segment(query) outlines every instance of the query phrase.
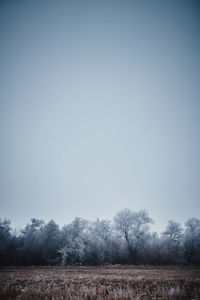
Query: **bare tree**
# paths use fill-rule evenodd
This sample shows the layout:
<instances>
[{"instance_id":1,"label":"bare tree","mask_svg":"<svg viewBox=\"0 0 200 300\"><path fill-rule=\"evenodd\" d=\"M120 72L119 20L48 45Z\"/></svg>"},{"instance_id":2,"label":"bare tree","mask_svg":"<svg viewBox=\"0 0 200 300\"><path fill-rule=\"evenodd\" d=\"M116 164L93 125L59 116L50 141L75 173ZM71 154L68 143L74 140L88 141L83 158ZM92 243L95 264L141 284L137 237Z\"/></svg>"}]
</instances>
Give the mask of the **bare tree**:
<instances>
[{"instance_id":1,"label":"bare tree","mask_svg":"<svg viewBox=\"0 0 200 300\"><path fill-rule=\"evenodd\" d=\"M200 264L200 219L195 218L191 218L185 223L186 229L185 228L184 244L185 256L189 264Z\"/></svg>"},{"instance_id":2,"label":"bare tree","mask_svg":"<svg viewBox=\"0 0 200 300\"><path fill-rule=\"evenodd\" d=\"M88 260L92 262L92 261L98 264L108 262L112 261L111 260L111 250L110 246L111 246L110 242L110 238L112 233L110 223L110 221L106 220L100 220L98 219L94 222L90 223L89 228L89 233L87 236L87 252Z\"/></svg>"},{"instance_id":3,"label":"bare tree","mask_svg":"<svg viewBox=\"0 0 200 300\"><path fill-rule=\"evenodd\" d=\"M125 209L123 210L118 212L114 218L115 229L125 238L131 258L132 262L135 262L138 251L142 249L144 246L148 238L149 228L149 224L153 222L151 218L148 216L148 212L144 210L140 210L139 212L134 212L129 209Z\"/></svg>"},{"instance_id":4,"label":"bare tree","mask_svg":"<svg viewBox=\"0 0 200 300\"><path fill-rule=\"evenodd\" d=\"M166 230L163 232L162 237L163 247L165 248L165 252L166 260L168 263L173 263L177 262L178 263L181 259L181 244L183 236L183 229L182 229L180 224L171 220L167 222L169 223L168 224Z\"/></svg>"}]
</instances>

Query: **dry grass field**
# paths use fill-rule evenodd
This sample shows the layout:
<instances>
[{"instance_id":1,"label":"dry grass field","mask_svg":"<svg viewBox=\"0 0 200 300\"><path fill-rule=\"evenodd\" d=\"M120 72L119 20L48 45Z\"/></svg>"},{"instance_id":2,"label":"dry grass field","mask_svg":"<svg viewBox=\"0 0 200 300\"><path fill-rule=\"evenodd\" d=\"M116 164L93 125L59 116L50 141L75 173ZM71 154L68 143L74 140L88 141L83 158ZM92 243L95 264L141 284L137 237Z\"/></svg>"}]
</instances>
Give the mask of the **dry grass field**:
<instances>
[{"instance_id":1,"label":"dry grass field","mask_svg":"<svg viewBox=\"0 0 200 300\"><path fill-rule=\"evenodd\" d=\"M78 300L85 299L91 300L98 299L104 299L108 300L115 299L121 300L126 299L180 299L195 300L200 299L200 268L178 267L160 267L120 266L116 266L91 267L16 267L0 268L0 299L68 299Z\"/></svg>"}]
</instances>

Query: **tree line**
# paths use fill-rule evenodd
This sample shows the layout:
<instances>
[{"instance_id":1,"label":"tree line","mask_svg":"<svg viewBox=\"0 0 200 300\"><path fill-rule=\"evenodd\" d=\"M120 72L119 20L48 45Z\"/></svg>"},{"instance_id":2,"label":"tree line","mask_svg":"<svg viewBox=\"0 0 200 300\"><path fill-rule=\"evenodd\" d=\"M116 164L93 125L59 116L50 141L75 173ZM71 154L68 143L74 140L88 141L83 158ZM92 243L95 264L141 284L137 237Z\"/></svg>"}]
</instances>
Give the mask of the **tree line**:
<instances>
[{"instance_id":1,"label":"tree line","mask_svg":"<svg viewBox=\"0 0 200 300\"><path fill-rule=\"evenodd\" d=\"M153 264L157 265L174 264L187 264L200 265L200 219L194 218L188 219L183 229L178 222L170 220L164 232L159 235L155 232L150 232L150 226L153 221L149 216L147 210L142 210L135 212L129 209L125 209L118 212L115 216L112 221L97 219L94 223L84 219L76 218L70 224L66 225L61 228L52 220L47 223L43 221L34 218L19 232L12 230L10 221L6 219L0 221L0 265L88 265L111 264Z\"/></svg>"}]
</instances>

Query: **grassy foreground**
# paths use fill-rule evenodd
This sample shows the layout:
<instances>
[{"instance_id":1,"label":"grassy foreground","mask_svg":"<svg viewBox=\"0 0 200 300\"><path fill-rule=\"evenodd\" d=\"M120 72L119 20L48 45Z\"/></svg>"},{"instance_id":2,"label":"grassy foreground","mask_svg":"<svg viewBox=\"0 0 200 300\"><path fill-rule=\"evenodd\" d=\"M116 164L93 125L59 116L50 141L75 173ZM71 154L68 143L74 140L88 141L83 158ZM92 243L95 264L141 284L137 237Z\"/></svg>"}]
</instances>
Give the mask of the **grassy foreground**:
<instances>
[{"instance_id":1,"label":"grassy foreground","mask_svg":"<svg viewBox=\"0 0 200 300\"><path fill-rule=\"evenodd\" d=\"M126 266L117 266L91 267L15 267L0 268L0 299L67 299L79 300L84 299L92 300L99 299L104 299L108 300L115 299L121 300L126 299L180 299L195 300L200 299L200 268L178 267L158 267Z\"/></svg>"}]
</instances>

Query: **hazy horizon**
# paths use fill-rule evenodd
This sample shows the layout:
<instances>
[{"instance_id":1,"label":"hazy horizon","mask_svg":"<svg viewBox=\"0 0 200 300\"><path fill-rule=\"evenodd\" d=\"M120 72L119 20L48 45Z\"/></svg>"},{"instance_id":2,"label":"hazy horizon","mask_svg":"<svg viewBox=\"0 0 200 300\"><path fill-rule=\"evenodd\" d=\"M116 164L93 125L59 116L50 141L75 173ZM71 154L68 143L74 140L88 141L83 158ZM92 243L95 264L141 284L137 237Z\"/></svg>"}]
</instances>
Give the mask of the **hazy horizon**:
<instances>
[{"instance_id":1,"label":"hazy horizon","mask_svg":"<svg viewBox=\"0 0 200 300\"><path fill-rule=\"evenodd\" d=\"M1 80L0 121L0 218L7 218L11 220L14 227L23 226L33 217L47 221L53 219L61 226L71 222L76 216L90 220L101 219L112 219L118 211L127 208L136 211L145 208L155 222L154 229L160 232L164 231L168 220L173 220L182 224L191 217L200 218L200 146L199 140L200 120L199 114L200 110L200 4L197 0L141 1L63 1L41 1L0 1L0 76Z\"/></svg>"},{"instance_id":2,"label":"hazy horizon","mask_svg":"<svg viewBox=\"0 0 200 300\"><path fill-rule=\"evenodd\" d=\"M8 220L11 222L10 225L12 229L12 232L16 233L17 235L27 226L25 225L31 224L31 219L36 219L41 220L45 222L45 224L53 220L59 227L61 229L66 225L68 225L72 223L75 219L76 218L80 218L80 219L95 223L98 220L107 220L111 222L110 224L111 226L113 225L114 227L114 218L118 211L117 210L115 214L109 218L99 217L88 219L81 216L73 216L72 218L65 222L66 221L60 222L60 220L58 216L57 219L53 217L44 219L45 218L39 217L41 218L37 218L37 216L33 216L29 219L25 220L25 218L23 222L19 223L13 222L13 220L9 219L6 217L1 217L0 219L3 220ZM168 221L173 221L177 222L177 220L175 219L166 219L161 226L152 218L153 222L148 225L149 227L149 232L152 233L156 232L159 236L162 236L162 233L165 232L168 224ZM178 222L183 230L184 231L186 227L185 226L186 221L189 219L194 217L193 215L185 220L181 221ZM133 211L135 212L139 212L139 210L137 211ZM150 215L149 213L149 217L153 217ZM123 208L126 209L128 208Z\"/></svg>"}]
</instances>

